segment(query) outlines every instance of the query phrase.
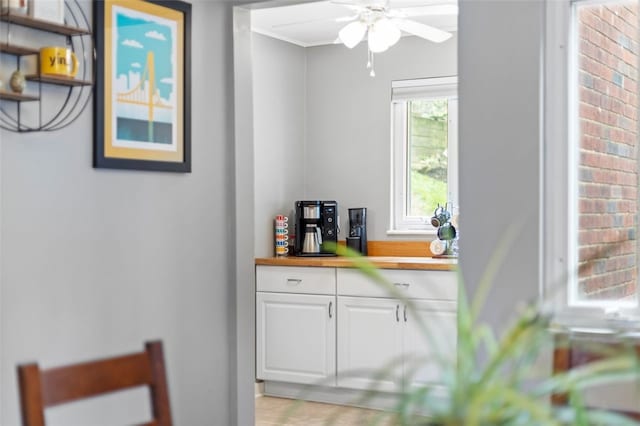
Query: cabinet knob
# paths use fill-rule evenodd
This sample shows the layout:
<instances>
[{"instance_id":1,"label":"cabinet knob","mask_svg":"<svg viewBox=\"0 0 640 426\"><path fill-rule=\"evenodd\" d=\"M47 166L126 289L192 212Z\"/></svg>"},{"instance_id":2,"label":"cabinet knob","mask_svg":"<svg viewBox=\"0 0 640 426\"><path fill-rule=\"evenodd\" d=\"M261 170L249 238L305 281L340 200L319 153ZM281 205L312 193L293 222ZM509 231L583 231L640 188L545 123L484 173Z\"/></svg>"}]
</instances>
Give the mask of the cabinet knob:
<instances>
[{"instance_id":1,"label":"cabinet knob","mask_svg":"<svg viewBox=\"0 0 640 426\"><path fill-rule=\"evenodd\" d=\"M398 287L402 287L406 289L408 289L410 285L409 283L393 283L394 286Z\"/></svg>"},{"instance_id":2,"label":"cabinet knob","mask_svg":"<svg viewBox=\"0 0 640 426\"><path fill-rule=\"evenodd\" d=\"M401 321L399 319L399 303L396 307L396 318L397 322Z\"/></svg>"},{"instance_id":3,"label":"cabinet knob","mask_svg":"<svg viewBox=\"0 0 640 426\"><path fill-rule=\"evenodd\" d=\"M332 316L332 301L330 301L328 309L329 313L329 317L331 320Z\"/></svg>"},{"instance_id":4,"label":"cabinet knob","mask_svg":"<svg viewBox=\"0 0 640 426\"><path fill-rule=\"evenodd\" d=\"M287 278L287 285L292 285L294 286L299 285L303 282L302 281L301 279Z\"/></svg>"}]
</instances>

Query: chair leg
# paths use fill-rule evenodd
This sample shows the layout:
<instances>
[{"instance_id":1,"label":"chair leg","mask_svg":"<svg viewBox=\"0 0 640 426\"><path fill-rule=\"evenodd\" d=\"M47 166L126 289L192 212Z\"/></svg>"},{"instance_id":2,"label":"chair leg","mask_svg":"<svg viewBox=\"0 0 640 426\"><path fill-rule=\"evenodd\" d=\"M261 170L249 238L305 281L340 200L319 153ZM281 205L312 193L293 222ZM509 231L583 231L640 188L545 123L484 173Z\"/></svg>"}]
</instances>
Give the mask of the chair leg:
<instances>
[{"instance_id":1,"label":"chair leg","mask_svg":"<svg viewBox=\"0 0 640 426\"><path fill-rule=\"evenodd\" d=\"M20 397L23 426L45 426L44 411L44 407L41 388L40 370L38 364L27 364L29 365L18 366L18 376L20 391Z\"/></svg>"},{"instance_id":2,"label":"chair leg","mask_svg":"<svg viewBox=\"0 0 640 426\"><path fill-rule=\"evenodd\" d=\"M148 342L145 344L146 350L150 357L154 384L150 386L154 418L157 420L157 424L161 426L171 426L172 424L168 387L165 371L165 366L162 342L158 341Z\"/></svg>"}]
</instances>

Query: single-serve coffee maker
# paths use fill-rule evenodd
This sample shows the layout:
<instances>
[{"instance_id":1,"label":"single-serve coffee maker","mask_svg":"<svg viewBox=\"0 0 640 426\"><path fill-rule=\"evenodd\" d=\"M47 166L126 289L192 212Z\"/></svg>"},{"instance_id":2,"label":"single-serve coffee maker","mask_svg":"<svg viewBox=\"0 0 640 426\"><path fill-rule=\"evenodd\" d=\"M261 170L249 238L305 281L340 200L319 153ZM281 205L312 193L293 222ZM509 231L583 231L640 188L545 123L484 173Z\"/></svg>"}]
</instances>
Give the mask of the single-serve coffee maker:
<instances>
[{"instance_id":1,"label":"single-serve coffee maker","mask_svg":"<svg viewBox=\"0 0 640 426\"><path fill-rule=\"evenodd\" d=\"M334 250L328 250L326 246L328 242L337 244L339 230L338 209L337 202L333 201L296 201L295 206L295 237L294 252L296 256L335 256Z\"/></svg>"},{"instance_id":2,"label":"single-serve coffee maker","mask_svg":"<svg viewBox=\"0 0 640 426\"><path fill-rule=\"evenodd\" d=\"M366 208L348 208L349 218L349 234L346 239L347 246L359 252L363 255L367 256L367 242L366 219Z\"/></svg>"}]
</instances>

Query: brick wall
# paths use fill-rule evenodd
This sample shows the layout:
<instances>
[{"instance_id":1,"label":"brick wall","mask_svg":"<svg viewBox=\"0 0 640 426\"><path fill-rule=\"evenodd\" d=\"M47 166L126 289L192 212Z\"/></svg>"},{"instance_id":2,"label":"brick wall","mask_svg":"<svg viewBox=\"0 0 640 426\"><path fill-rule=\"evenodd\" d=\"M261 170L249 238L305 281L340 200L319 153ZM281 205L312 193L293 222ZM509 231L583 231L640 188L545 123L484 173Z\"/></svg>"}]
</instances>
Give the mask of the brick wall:
<instances>
[{"instance_id":1,"label":"brick wall","mask_svg":"<svg viewBox=\"0 0 640 426\"><path fill-rule=\"evenodd\" d=\"M619 4L581 6L578 10L579 29L578 33L579 53L578 64L580 148L579 157L579 257L581 264L579 292L582 299L618 299L635 294L637 273L637 244L636 237L638 202L638 85L638 11L637 0L624 5Z\"/></svg>"}]
</instances>

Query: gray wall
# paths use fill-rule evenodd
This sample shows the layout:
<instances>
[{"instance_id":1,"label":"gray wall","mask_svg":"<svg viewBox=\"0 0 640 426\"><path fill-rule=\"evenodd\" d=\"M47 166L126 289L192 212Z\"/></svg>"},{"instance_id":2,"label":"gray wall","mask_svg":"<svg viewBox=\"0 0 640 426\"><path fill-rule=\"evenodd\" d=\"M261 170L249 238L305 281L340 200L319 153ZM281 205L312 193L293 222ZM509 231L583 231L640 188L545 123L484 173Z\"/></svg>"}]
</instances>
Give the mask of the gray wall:
<instances>
[{"instance_id":1,"label":"gray wall","mask_svg":"<svg viewBox=\"0 0 640 426\"><path fill-rule=\"evenodd\" d=\"M306 174L304 166L305 136L305 101L306 55L305 48L254 33L252 37L253 79L254 140L255 150L255 204L256 208L255 223L255 253L257 257L274 256L274 246L273 219L276 214L292 215L295 200L304 198L304 186ZM291 233L293 229L293 218L291 218Z\"/></svg>"},{"instance_id":2,"label":"gray wall","mask_svg":"<svg viewBox=\"0 0 640 426\"><path fill-rule=\"evenodd\" d=\"M416 37L404 37L388 51L375 55L375 77L371 78L366 67L366 44L362 44L351 50L341 45L320 46L307 49L307 121L305 162L306 194L309 199L335 199L339 202L342 231L339 238L344 239L348 228L347 207L368 207L367 226L370 240L388 240L386 232L389 228L390 204L390 151L391 81L396 80L457 75L456 35L449 40L439 44L429 42Z\"/></svg>"},{"instance_id":3,"label":"gray wall","mask_svg":"<svg viewBox=\"0 0 640 426\"><path fill-rule=\"evenodd\" d=\"M280 212L287 213L296 199L335 199L339 202L342 230L340 238L345 239L348 222L347 207L368 207L369 239L382 240L387 238L390 210L390 110L391 80L457 75L456 36L441 44L430 43L416 37L403 37L397 45L375 57L376 78L369 77L366 67L366 44L350 50L341 45L331 45L306 48L254 34L253 39L254 82L256 201L256 255L273 255L272 216ZM285 155L285 165L281 174L273 167L278 153Z\"/></svg>"},{"instance_id":4,"label":"gray wall","mask_svg":"<svg viewBox=\"0 0 640 426\"><path fill-rule=\"evenodd\" d=\"M1 425L19 425L19 415L15 366L21 362L37 360L45 367L80 360L140 350L145 340L157 338L164 340L171 400L176 425L230 425L236 397L229 390L235 386L234 349L227 344L235 338L233 292L234 285L233 178L233 87L231 3L198 1L193 3L192 48L192 174L182 174L92 169L92 115L90 109L70 128L55 133L19 134L0 132L0 296L0 353ZM129 424L143 419L123 419L117 409L103 408L73 413L72 420L55 424Z\"/></svg>"},{"instance_id":5,"label":"gray wall","mask_svg":"<svg viewBox=\"0 0 640 426\"><path fill-rule=\"evenodd\" d=\"M538 298L539 270L540 155L541 133L541 51L544 3L540 1L466 1L461 3L459 19L459 98L460 120L459 135L461 227L466 230L460 241L460 263L466 286L473 293L492 255L510 228L517 232L516 240L502 258L485 318L496 326L502 325L518 301L534 301Z\"/></svg>"}]
</instances>

